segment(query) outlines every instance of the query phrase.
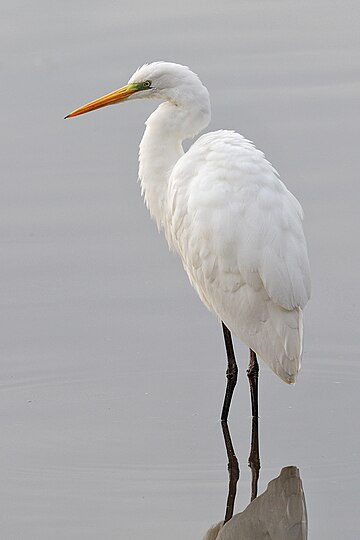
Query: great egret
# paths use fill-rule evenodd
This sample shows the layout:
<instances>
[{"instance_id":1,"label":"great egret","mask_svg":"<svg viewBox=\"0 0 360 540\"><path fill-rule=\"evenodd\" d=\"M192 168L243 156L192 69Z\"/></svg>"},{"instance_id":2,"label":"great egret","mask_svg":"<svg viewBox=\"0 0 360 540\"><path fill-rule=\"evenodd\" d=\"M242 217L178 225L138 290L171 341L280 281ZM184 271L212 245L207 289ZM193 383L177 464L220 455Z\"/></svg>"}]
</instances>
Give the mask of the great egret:
<instances>
[{"instance_id":1,"label":"great egret","mask_svg":"<svg viewBox=\"0 0 360 540\"><path fill-rule=\"evenodd\" d=\"M310 282L308 256L302 224L303 213L300 204L280 180L277 172L253 143L234 131L221 130L202 135L185 154L181 143L186 139L192 138L207 126L210 120L210 104L209 93L196 74L184 66L167 62L156 62L140 67L130 79L127 85L87 104L75 110L65 118L72 117L109 105L138 98L156 98L163 101L146 122L146 129L140 145L139 158L139 177L145 202L159 229L163 229L169 246L179 254L190 281L204 303L222 322L228 361L227 386L221 420L226 420L237 377L237 369L231 337L231 331L250 348L250 362L248 372L252 397L252 416L257 416L257 353L284 382L293 383L299 370L302 351L302 309L310 297Z\"/></svg>"}]
</instances>

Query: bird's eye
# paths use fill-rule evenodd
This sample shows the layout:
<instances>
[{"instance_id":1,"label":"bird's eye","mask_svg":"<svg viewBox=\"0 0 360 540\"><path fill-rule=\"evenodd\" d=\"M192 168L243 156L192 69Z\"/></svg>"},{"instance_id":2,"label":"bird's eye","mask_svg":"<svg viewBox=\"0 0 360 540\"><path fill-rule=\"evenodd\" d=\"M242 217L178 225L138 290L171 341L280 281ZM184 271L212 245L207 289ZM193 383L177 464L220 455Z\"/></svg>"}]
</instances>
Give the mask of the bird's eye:
<instances>
[{"instance_id":1,"label":"bird's eye","mask_svg":"<svg viewBox=\"0 0 360 540\"><path fill-rule=\"evenodd\" d=\"M151 81L147 80L143 83L143 87L146 88L150 88L151 86Z\"/></svg>"}]
</instances>

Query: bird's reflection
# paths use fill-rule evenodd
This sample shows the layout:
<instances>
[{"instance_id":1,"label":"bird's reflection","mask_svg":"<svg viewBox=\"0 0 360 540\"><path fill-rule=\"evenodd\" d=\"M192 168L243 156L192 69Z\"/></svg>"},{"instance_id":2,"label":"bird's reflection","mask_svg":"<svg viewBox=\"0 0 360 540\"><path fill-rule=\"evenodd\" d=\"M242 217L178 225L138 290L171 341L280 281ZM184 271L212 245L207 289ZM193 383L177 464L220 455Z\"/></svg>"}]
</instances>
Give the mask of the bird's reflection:
<instances>
[{"instance_id":1,"label":"bird's reflection","mask_svg":"<svg viewBox=\"0 0 360 540\"><path fill-rule=\"evenodd\" d=\"M233 516L233 512L239 475L238 461L235 454L227 421L222 421L222 428L228 459L229 482L225 516L224 520L210 528L203 540L307 540L307 516L305 500L299 469L294 466L284 467L277 478L270 481L264 493L257 497L258 482L260 467L259 442L259 418L256 414L252 418L252 428L250 454L248 463L251 470L251 484L250 497L251 501L244 511Z\"/></svg>"},{"instance_id":2,"label":"bird's reflection","mask_svg":"<svg viewBox=\"0 0 360 540\"><path fill-rule=\"evenodd\" d=\"M204 540L307 540L307 516L304 493L298 467L290 466L282 469L278 477L270 481L265 492L256 498L246 507L244 511L233 516L227 523L221 522L215 525L206 533Z\"/></svg>"},{"instance_id":3,"label":"bird's reflection","mask_svg":"<svg viewBox=\"0 0 360 540\"><path fill-rule=\"evenodd\" d=\"M229 474L228 493L224 522L225 523L231 519L233 515L234 506L236 495L237 488L237 484L239 477L239 470L238 461L234 450L230 433L227 422L222 422L222 427L225 445L227 453L228 459L228 470Z\"/></svg>"}]
</instances>

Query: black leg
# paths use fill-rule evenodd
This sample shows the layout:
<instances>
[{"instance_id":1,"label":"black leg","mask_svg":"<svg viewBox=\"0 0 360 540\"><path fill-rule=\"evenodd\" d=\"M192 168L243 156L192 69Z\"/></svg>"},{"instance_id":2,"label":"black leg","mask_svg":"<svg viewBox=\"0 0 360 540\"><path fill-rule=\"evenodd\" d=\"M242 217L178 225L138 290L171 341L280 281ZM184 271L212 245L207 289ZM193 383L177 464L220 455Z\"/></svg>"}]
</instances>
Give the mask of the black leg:
<instances>
[{"instance_id":1,"label":"black leg","mask_svg":"<svg viewBox=\"0 0 360 540\"><path fill-rule=\"evenodd\" d=\"M234 505L236 496L237 488L237 484L239 477L239 470L238 461L233 448L230 432L226 420L221 422L222 427L225 445L228 458L228 468L229 476L228 493L224 523L228 521L232 518L234 510Z\"/></svg>"},{"instance_id":2,"label":"black leg","mask_svg":"<svg viewBox=\"0 0 360 540\"><path fill-rule=\"evenodd\" d=\"M256 353L250 349L250 360L247 374L249 379L251 399L252 415L252 423L251 446L248 463L252 473L251 492L251 500L256 499L260 467L259 441L258 430L258 386L259 366L257 360Z\"/></svg>"},{"instance_id":3,"label":"black leg","mask_svg":"<svg viewBox=\"0 0 360 540\"><path fill-rule=\"evenodd\" d=\"M221 414L221 422L228 461L229 483L227 502L224 523L226 523L233 515L235 499L236 498L237 484L239 477L239 468L237 459L234 450L227 422L232 397L237 381L238 372L232 340L231 333L224 323L222 322L223 331L226 350L228 367L226 373L227 383L223 406Z\"/></svg>"},{"instance_id":4,"label":"black leg","mask_svg":"<svg viewBox=\"0 0 360 540\"><path fill-rule=\"evenodd\" d=\"M232 396L237 382L237 378L238 370L235 358L235 355L232 342L231 333L224 323L222 321L222 325L226 349L228 366L226 371L227 383L223 406L221 416L221 421L226 422L228 417Z\"/></svg>"},{"instance_id":5,"label":"black leg","mask_svg":"<svg viewBox=\"0 0 360 540\"><path fill-rule=\"evenodd\" d=\"M252 415L254 417L258 417L258 385L259 367L257 359L256 354L251 348L250 351L250 360L249 365L247 371L247 375L249 380L251 397Z\"/></svg>"}]
</instances>

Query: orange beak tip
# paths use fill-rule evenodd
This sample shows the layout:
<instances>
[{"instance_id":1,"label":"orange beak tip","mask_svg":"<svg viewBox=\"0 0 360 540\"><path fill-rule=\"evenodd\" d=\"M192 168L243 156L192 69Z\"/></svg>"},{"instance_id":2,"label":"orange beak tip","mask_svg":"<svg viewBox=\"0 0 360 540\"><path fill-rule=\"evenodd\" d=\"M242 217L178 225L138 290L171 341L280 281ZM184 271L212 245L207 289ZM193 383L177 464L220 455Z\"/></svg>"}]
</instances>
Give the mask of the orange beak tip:
<instances>
[{"instance_id":1,"label":"orange beak tip","mask_svg":"<svg viewBox=\"0 0 360 540\"><path fill-rule=\"evenodd\" d=\"M137 84L129 84L101 97L83 106L76 109L69 114L63 119L65 119L83 114L97 109L105 106L117 103L123 101L130 96L139 89Z\"/></svg>"}]
</instances>

